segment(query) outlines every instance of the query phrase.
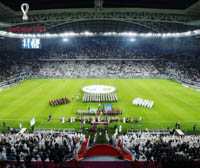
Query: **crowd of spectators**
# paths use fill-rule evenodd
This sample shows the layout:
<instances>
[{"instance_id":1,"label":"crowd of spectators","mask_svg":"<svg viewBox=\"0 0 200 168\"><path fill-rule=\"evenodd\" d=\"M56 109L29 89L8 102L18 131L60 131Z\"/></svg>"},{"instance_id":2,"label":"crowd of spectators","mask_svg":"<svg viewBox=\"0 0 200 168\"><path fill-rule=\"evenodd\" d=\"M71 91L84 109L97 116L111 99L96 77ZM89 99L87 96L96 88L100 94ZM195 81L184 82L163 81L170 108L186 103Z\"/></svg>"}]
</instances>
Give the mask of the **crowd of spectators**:
<instances>
[{"instance_id":1,"label":"crowd of spectators","mask_svg":"<svg viewBox=\"0 0 200 168\"><path fill-rule=\"evenodd\" d=\"M156 63L152 61L142 61L136 62L132 61L124 62L126 61L121 62L109 61L100 62L93 63L95 62L80 62L76 63L74 62L69 63L51 62L43 62L33 63L33 65L13 65L11 69L2 69L0 77L0 82L17 78L21 76L28 75L35 75L44 77L46 76L55 77L84 78L97 78L102 77L115 78L119 77L126 78L137 76L160 75L168 75L181 78L181 79L185 79L193 81L200 82L200 77L199 68L197 63L191 63L189 62L184 64L167 61L167 62L160 61L156 61ZM186 68L186 64L191 67ZM37 65L34 67L32 66Z\"/></svg>"},{"instance_id":2,"label":"crowd of spectators","mask_svg":"<svg viewBox=\"0 0 200 168\"><path fill-rule=\"evenodd\" d=\"M199 48L195 41L194 45L190 40L190 44L187 40L182 44L173 42L173 45L169 43L167 47L164 41L155 43L155 42L144 44L141 41L136 44L132 44L119 40L110 40L101 38L99 39L89 39L85 41L81 39L73 41L69 44L62 45L58 42L50 45L44 44L42 49L36 50L14 50L2 52L0 60L0 82L11 79L16 78L25 74L28 75L35 75L57 77L59 76L77 78L82 77L86 78L101 77L131 77L139 75L141 76L150 75L167 75L176 76L182 79L186 79L199 82L200 80L200 62L199 51L195 48ZM67 59L74 59L70 61ZM92 59L98 59L96 60L90 60Z\"/></svg>"},{"instance_id":3,"label":"crowd of spectators","mask_svg":"<svg viewBox=\"0 0 200 168\"><path fill-rule=\"evenodd\" d=\"M5 134L0 134L0 160L5 161L10 160L25 161L27 165L33 161L39 161L46 162L50 161L56 162L60 162L68 160L74 158L80 150L81 146L85 140L85 136L81 133L54 133L50 134L46 133L36 133L14 134L7 133ZM185 162L188 161L200 161L200 136L194 135L190 135L180 136L168 134L163 135L158 132L150 133L152 132L135 132L128 135L126 134L114 137L115 144L121 144L125 152L131 154L133 160L148 162L152 161L157 162L170 161L168 162L181 161Z\"/></svg>"},{"instance_id":4,"label":"crowd of spectators","mask_svg":"<svg viewBox=\"0 0 200 168\"><path fill-rule=\"evenodd\" d=\"M135 133L128 135L123 134L125 135L120 136L115 139L118 142L124 147L125 151L126 151L132 155L133 160L146 161L164 161L166 160L170 162L177 161L199 161L200 159L200 136L190 135L184 136L166 135L154 134L154 135L148 132L141 132L139 133Z\"/></svg>"},{"instance_id":5,"label":"crowd of spectators","mask_svg":"<svg viewBox=\"0 0 200 168\"><path fill-rule=\"evenodd\" d=\"M79 152L81 145L85 140L85 135L81 134L82 133L68 134L46 134L34 133L16 134L12 134L6 133L8 134L0 134L0 159L1 161L12 160L24 161L28 162L35 161L49 161L60 162L71 158L76 154Z\"/></svg>"}]
</instances>

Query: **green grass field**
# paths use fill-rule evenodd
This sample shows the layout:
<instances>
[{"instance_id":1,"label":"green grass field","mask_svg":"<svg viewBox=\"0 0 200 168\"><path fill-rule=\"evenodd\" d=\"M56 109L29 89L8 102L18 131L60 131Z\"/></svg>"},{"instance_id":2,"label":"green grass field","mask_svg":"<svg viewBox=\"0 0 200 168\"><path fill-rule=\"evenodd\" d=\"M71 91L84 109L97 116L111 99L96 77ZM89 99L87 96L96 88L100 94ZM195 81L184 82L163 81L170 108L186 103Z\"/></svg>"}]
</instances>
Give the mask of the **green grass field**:
<instances>
[{"instance_id":1,"label":"green grass field","mask_svg":"<svg viewBox=\"0 0 200 168\"><path fill-rule=\"evenodd\" d=\"M197 127L200 131L200 92L190 88L185 88L180 84L171 80L151 79L30 79L32 80L27 80L16 86L9 89L3 90L0 94L0 128L2 128L2 122L5 121L11 127L19 127L20 121L24 127L30 128L29 120L35 117L36 121L36 128L80 128L80 123L69 123L61 124L60 119L63 117L76 116L76 111L79 109L86 109L89 107L97 107L99 103L84 103L80 101L72 100L70 104L63 105L56 107L49 106L48 102L53 99L67 97L71 100L73 94L75 98L81 92L81 99L83 95L81 91L81 87L93 84L101 84L113 86L117 88L117 94L119 101L113 104L114 109L119 109L123 110L123 115L119 117L130 117L132 118L142 116L143 121L142 126L135 123L135 127L139 129L149 128L154 129L166 129L168 126L173 127L176 121L180 121L182 130L192 130L193 123L197 123ZM132 106L132 100L137 97L140 97L146 99L152 100L156 103L153 108L149 109L142 107ZM52 122L47 122L48 114L52 114ZM125 124L123 129L129 128L131 124Z\"/></svg>"}]
</instances>

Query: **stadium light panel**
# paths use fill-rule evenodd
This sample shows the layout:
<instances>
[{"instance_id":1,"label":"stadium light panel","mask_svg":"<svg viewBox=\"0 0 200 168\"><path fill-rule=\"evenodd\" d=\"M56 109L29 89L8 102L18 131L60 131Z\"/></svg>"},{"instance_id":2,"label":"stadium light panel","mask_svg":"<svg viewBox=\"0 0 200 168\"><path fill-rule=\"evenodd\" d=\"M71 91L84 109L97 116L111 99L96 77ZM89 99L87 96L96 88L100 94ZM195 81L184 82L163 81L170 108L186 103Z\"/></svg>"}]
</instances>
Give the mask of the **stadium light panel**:
<instances>
[{"instance_id":1,"label":"stadium light panel","mask_svg":"<svg viewBox=\"0 0 200 168\"><path fill-rule=\"evenodd\" d=\"M146 36L148 37L152 37L154 35L151 33L147 33Z\"/></svg>"},{"instance_id":2,"label":"stadium light panel","mask_svg":"<svg viewBox=\"0 0 200 168\"><path fill-rule=\"evenodd\" d=\"M58 34L52 34L53 39L54 38L58 37Z\"/></svg>"},{"instance_id":3,"label":"stadium light panel","mask_svg":"<svg viewBox=\"0 0 200 168\"><path fill-rule=\"evenodd\" d=\"M64 42L68 42L70 40L66 38L63 39Z\"/></svg>"},{"instance_id":4,"label":"stadium light panel","mask_svg":"<svg viewBox=\"0 0 200 168\"><path fill-rule=\"evenodd\" d=\"M158 33L157 36L160 37L163 35L160 33Z\"/></svg>"},{"instance_id":5,"label":"stadium light panel","mask_svg":"<svg viewBox=\"0 0 200 168\"><path fill-rule=\"evenodd\" d=\"M46 38L51 38L52 37L51 34L47 33L45 35Z\"/></svg>"},{"instance_id":6,"label":"stadium light panel","mask_svg":"<svg viewBox=\"0 0 200 168\"><path fill-rule=\"evenodd\" d=\"M135 42L137 40L135 38L131 38L130 40L131 42Z\"/></svg>"},{"instance_id":7,"label":"stadium light panel","mask_svg":"<svg viewBox=\"0 0 200 168\"><path fill-rule=\"evenodd\" d=\"M139 36L141 37L145 37L145 34L144 33L140 33Z\"/></svg>"},{"instance_id":8,"label":"stadium light panel","mask_svg":"<svg viewBox=\"0 0 200 168\"><path fill-rule=\"evenodd\" d=\"M167 33L166 36L170 37L171 35L172 37L172 33Z\"/></svg>"},{"instance_id":9,"label":"stadium light panel","mask_svg":"<svg viewBox=\"0 0 200 168\"><path fill-rule=\"evenodd\" d=\"M89 36L93 33L91 33L87 31L85 31L84 34L85 36Z\"/></svg>"},{"instance_id":10,"label":"stadium light panel","mask_svg":"<svg viewBox=\"0 0 200 168\"><path fill-rule=\"evenodd\" d=\"M130 32L129 31L128 36L133 36L133 34L134 33Z\"/></svg>"}]
</instances>

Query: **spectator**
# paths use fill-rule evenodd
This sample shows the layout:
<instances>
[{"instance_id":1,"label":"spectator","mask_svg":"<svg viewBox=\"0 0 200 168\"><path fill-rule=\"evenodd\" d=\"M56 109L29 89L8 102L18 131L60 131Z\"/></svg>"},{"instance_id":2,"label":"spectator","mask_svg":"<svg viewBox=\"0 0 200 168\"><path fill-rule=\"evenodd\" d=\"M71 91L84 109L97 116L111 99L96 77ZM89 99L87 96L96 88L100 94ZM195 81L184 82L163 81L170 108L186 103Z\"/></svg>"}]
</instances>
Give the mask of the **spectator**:
<instances>
[{"instance_id":1,"label":"spectator","mask_svg":"<svg viewBox=\"0 0 200 168\"><path fill-rule=\"evenodd\" d=\"M194 124L193 126L193 130L195 133L196 129L196 124Z\"/></svg>"}]
</instances>

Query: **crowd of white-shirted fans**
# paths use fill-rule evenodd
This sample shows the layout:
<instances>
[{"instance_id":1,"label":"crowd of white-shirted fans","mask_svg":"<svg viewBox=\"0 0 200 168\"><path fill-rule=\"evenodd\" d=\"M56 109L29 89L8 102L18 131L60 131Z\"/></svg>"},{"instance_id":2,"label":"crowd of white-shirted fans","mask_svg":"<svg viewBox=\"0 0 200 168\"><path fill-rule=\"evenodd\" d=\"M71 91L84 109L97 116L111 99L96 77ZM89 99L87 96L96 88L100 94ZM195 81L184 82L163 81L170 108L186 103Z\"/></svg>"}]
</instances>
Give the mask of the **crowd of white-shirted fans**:
<instances>
[{"instance_id":1,"label":"crowd of white-shirted fans","mask_svg":"<svg viewBox=\"0 0 200 168\"><path fill-rule=\"evenodd\" d=\"M156 134L152 134L148 132L141 132L139 133L135 133L128 135L125 134L118 137L115 140L121 144L125 150L126 151L132 155L133 160L144 161L151 161L149 160L156 161L161 161L162 159L166 159L170 161L175 161L179 160L188 161L199 161L200 159L200 136L190 135L185 136L165 135L160 135L160 133Z\"/></svg>"},{"instance_id":2,"label":"crowd of white-shirted fans","mask_svg":"<svg viewBox=\"0 0 200 168\"><path fill-rule=\"evenodd\" d=\"M76 154L80 151L81 146L85 140L85 135L81 133L70 133L66 134L58 133L54 134L36 133L14 134L0 134L0 160L5 161L10 160L10 161L14 160L29 161L51 161L58 162L65 161L70 159L75 158ZM136 132L134 133L114 136L114 140L115 144L121 144L125 152L131 154L133 160L142 161L156 161L160 162L161 160L166 159L170 161L175 161L179 160L186 161L200 161L200 136L194 135L177 136L168 134L167 135L163 135L158 132L153 134L149 132Z\"/></svg>"},{"instance_id":3,"label":"crowd of white-shirted fans","mask_svg":"<svg viewBox=\"0 0 200 168\"><path fill-rule=\"evenodd\" d=\"M81 133L67 134L61 134L63 133L57 134L28 133L22 134L11 134L7 133L9 134L0 134L0 159L1 161L12 160L22 160L27 161L25 160L34 161L63 161L74 157L74 155L78 153L82 144L85 140L85 136Z\"/></svg>"},{"instance_id":4,"label":"crowd of white-shirted fans","mask_svg":"<svg viewBox=\"0 0 200 168\"><path fill-rule=\"evenodd\" d=\"M119 41L109 41L109 38L105 44L105 39L98 44L91 40L81 42L74 42L74 46L65 44L65 46L53 45L43 45L43 48L39 50L19 50L3 52L1 53L0 70L0 82L15 78L25 74L34 75L56 77L83 78L95 78L99 77L116 78L118 77L123 78L131 78L136 76L161 75L159 76L166 75L171 76L192 81L200 82L200 70L199 65L200 61L199 57L198 48L196 44L184 42L179 48L173 49L174 46L169 49L154 46L142 46L126 45ZM194 44L193 48L189 46ZM70 61L67 59L74 59ZM90 60L92 59L98 59L96 60ZM126 60L131 59L133 60Z\"/></svg>"}]
</instances>

